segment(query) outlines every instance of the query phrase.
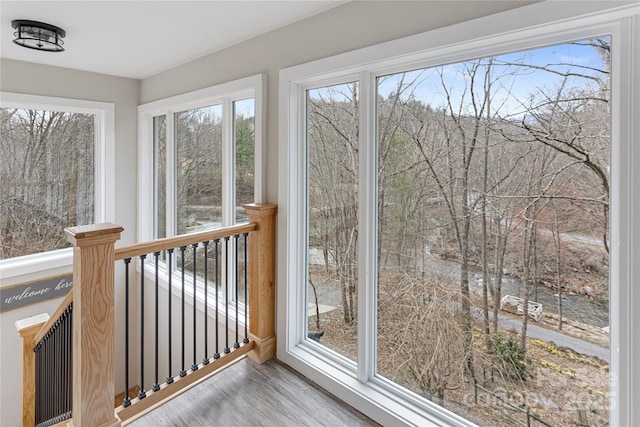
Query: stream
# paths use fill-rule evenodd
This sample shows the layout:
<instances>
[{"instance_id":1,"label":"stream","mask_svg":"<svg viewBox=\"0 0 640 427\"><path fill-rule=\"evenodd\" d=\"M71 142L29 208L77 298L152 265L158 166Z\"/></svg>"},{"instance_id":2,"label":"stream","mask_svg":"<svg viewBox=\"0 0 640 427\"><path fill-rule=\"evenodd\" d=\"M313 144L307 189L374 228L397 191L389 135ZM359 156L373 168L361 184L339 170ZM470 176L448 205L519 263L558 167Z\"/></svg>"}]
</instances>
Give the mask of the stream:
<instances>
[{"instance_id":1,"label":"stream","mask_svg":"<svg viewBox=\"0 0 640 427\"><path fill-rule=\"evenodd\" d=\"M562 294L562 309L564 318L599 327L609 326L609 302L598 299L593 300L584 295L572 294ZM459 283L460 277L460 268L457 262L443 260L436 256L432 255L427 246L426 250L427 256L425 268L429 271L436 272L445 276L453 283ZM556 291L542 285L538 285L537 292L533 288L530 300L543 304L543 312L557 314L558 295ZM520 298L524 297L524 286L520 279L505 274L502 281L501 296L512 295ZM471 292L482 293L482 271L469 267L469 283Z\"/></svg>"},{"instance_id":2,"label":"stream","mask_svg":"<svg viewBox=\"0 0 640 427\"><path fill-rule=\"evenodd\" d=\"M609 309L608 302L600 299L592 300L583 295L571 294L563 294L563 318L599 327L609 326ZM440 274L453 285L458 284L460 279L460 268L458 262L443 260L437 256L431 254L429 245L425 248L426 256L424 269L433 273ZM533 289L530 300L543 304L543 312L557 314L557 292L542 285L537 287L537 297ZM321 304L337 306L341 303L340 294L336 289L323 283L316 283L316 289L318 293L318 299ZM501 295L512 295L518 297L524 297L524 287L520 279L505 274L502 284ZM470 291L480 294L482 293L482 274L480 270L470 268L469 275ZM317 265L325 265L321 250L317 248L311 248L309 252L309 263Z\"/></svg>"}]
</instances>

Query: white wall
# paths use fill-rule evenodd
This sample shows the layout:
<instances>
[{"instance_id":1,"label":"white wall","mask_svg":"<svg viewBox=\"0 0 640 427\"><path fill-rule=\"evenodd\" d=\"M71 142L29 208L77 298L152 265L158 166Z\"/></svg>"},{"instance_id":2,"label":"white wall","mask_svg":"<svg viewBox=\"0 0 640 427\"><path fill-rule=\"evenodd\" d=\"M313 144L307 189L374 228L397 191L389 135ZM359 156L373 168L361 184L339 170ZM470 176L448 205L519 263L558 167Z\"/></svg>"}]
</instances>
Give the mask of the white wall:
<instances>
[{"instance_id":1,"label":"white wall","mask_svg":"<svg viewBox=\"0 0 640 427\"><path fill-rule=\"evenodd\" d=\"M120 244L134 243L137 235L136 218L137 111L140 89L140 82L135 80L40 65L4 59L0 59L0 90L8 92L115 103L115 123L116 193L115 222L125 228ZM0 426L5 427L19 426L21 422L22 394L22 364L21 343L14 325L15 321L43 313L52 314L60 303L61 298L48 301L0 314L0 417ZM0 286L9 286L15 283L7 283L0 278ZM123 293L119 286L116 290L116 298ZM47 272L45 277L64 272Z\"/></svg>"}]
</instances>

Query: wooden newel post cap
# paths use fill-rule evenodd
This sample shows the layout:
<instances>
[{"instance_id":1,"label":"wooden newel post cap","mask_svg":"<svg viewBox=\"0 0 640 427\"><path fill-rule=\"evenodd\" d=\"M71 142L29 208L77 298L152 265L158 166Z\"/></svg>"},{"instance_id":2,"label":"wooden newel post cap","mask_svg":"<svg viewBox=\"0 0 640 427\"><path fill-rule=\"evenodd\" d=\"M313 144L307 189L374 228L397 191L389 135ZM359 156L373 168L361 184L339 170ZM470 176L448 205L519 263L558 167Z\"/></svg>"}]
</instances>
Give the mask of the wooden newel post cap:
<instances>
[{"instance_id":1,"label":"wooden newel post cap","mask_svg":"<svg viewBox=\"0 0 640 427\"><path fill-rule=\"evenodd\" d=\"M112 223L103 223L99 224L94 224L65 228L66 239L72 244L77 245L82 241L91 242L92 244L113 242L120 239L120 235L124 230L124 228Z\"/></svg>"}]
</instances>

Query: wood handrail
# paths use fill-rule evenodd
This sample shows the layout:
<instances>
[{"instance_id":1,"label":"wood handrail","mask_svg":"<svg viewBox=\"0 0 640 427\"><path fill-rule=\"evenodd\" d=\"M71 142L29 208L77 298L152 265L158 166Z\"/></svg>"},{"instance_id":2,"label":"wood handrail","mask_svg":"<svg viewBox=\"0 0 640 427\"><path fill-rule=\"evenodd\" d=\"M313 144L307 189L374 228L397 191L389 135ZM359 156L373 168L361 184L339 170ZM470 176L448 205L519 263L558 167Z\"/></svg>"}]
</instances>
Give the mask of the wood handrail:
<instances>
[{"instance_id":1,"label":"wood handrail","mask_svg":"<svg viewBox=\"0 0 640 427\"><path fill-rule=\"evenodd\" d=\"M201 242L214 240L254 231L258 228L256 223L250 223L233 226L173 237L165 238L147 242L120 247L115 249L115 259L119 260L152 253L160 251Z\"/></svg>"},{"instance_id":2,"label":"wood handrail","mask_svg":"<svg viewBox=\"0 0 640 427\"><path fill-rule=\"evenodd\" d=\"M45 324L41 328L32 340L31 345L32 349L36 347L37 345L47 333L56 322L62 314L69 306L73 300L73 292L69 291L53 314Z\"/></svg>"}]
</instances>

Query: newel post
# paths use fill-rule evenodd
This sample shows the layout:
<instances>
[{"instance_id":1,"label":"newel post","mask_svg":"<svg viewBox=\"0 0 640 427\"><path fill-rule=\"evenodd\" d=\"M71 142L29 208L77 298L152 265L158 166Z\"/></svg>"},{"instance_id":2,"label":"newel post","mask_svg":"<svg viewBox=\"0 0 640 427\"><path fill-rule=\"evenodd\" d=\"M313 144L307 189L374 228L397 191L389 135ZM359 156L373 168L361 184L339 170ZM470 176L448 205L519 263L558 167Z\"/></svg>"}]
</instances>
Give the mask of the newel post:
<instances>
[{"instance_id":1,"label":"newel post","mask_svg":"<svg viewBox=\"0 0 640 427\"><path fill-rule=\"evenodd\" d=\"M22 340L23 363L22 384L23 395L22 400L23 401L22 408L22 427L30 426L35 426L35 354L33 344L33 340L44 325L45 325L49 318L49 314L41 314L29 318L17 321L15 323L16 328Z\"/></svg>"},{"instance_id":2,"label":"newel post","mask_svg":"<svg viewBox=\"0 0 640 427\"><path fill-rule=\"evenodd\" d=\"M115 378L114 349L114 274L115 264L114 246L124 228L110 223L101 224L75 227L65 229L67 240L73 244L73 356L73 404L71 425L76 427L113 426L120 426L120 421L114 414Z\"/></svg>"},{"instance_id":3,"label":"newel post","mask_svg":"<svg viewBox=\"0 0 640 427\"><path fill-rule=\"evenodd\" d=\"M257 223L257 230L249 234L249 258L248 262L249 280L249 336L255 343L255 347L248 355L259 364L275 356L276 348L275 325L275 239L277 206L269 204L248 204L243 206L247 212L249 221Z\"/></svg>"}]
</instances>

